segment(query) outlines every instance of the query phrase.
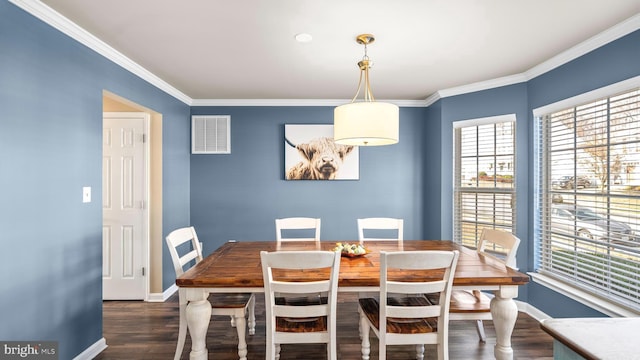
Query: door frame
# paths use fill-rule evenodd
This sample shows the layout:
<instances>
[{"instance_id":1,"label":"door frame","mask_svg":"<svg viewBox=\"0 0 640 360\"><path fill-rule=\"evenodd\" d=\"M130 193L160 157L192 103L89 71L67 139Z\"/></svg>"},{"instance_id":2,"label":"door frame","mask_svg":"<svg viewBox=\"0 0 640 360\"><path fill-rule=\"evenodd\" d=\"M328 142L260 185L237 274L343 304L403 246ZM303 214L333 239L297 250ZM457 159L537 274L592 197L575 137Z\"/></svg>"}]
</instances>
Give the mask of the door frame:
<instances>
[{"instance_id":1,"label":"door frame","mask_svg":"<svg viewBox=\"0 0 640 360\"><path fill-rule=\"evenodd\" d=\"M144 172L143 183L143 197L142 250L142 265L145 270L143 275L144 279L144 296L143 301L148 302L150 295L150 283L151 279L150 272L150 213L151 203L150 188L151 190L150 182L151 160L150 155L151 133L150 128L151 114L144 111L138 111L118 112L110 111L108 112L103 112L103 126L105 117L114 118L128 118L143 115L143 129L144 134L143 149L143 168Z\"/></svg>"}]
</instances>

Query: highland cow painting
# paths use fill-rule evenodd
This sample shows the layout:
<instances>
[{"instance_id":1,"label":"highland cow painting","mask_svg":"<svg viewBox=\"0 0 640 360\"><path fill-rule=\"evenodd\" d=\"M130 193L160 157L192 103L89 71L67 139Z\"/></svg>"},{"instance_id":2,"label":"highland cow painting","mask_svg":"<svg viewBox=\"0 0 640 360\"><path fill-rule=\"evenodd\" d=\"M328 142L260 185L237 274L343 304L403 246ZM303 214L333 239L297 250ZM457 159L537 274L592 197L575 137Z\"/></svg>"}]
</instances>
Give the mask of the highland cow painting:
<instances>
[{"instance_id":1,"label":"highland cow painting","mask_svg":"<svg viewBox=\"0 0 640 360\"><path fill-rule=\"evenodd\" d=\"M301 125L285 124L285 179L290 180L359 180L359 150L357 146L343 145L336 144L333 140L333 125Z\"/></svg>"}]
</instances>

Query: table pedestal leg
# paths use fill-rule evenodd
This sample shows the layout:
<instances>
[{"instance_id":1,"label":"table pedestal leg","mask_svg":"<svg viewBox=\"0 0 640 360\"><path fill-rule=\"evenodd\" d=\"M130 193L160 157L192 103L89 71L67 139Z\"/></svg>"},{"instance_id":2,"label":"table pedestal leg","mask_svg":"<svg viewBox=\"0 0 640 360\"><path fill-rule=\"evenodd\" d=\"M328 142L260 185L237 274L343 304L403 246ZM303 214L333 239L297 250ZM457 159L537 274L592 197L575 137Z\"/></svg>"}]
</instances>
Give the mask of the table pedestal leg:
<instances>
[{"instance_id":1,"label":"table pedestal leg","mask_svg":"<svg viewBox=\"0 0 640 360\"><path fill-rule=\"evenodd\" d=\"M212 308L206 296L208 294L200 290L202 294L197 296L197 289L188 289L188 292L192 292L186 296L190 300L186 308L186 314L189 333L191 337L192 343L190 355L190 360L208 360L208 352L205 342L211 316ZM194 300L194 298L199 298L198 300Z\"/></svg>"},{"instance_id":2,"label":"table pedestal leg","mask_svg":"<svg viewBox=\"0 0 640 360\"><path fill-rule=\"evenodd\" d=\"M518 310L513 298L517 297L518 293L517 287L506 286L495 292L495 297L491 300L490 307L496 334L496 344L494 350L494 355L497 360L513 360L513 350L511 347L511 337L516 321L518 314Z\"/></svg>"}]
</instances>

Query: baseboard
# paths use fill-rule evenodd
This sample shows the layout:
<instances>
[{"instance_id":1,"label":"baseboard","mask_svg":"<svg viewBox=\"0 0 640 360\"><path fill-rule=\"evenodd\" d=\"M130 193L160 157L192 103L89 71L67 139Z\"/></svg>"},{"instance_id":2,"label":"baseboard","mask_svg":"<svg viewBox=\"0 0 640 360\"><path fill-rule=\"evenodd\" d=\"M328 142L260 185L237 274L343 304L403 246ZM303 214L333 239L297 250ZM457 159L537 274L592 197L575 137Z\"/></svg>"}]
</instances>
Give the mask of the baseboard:
<instances>
[{"instance_id":1,"label":"baseboard","mask_svg":"<svg viewBox=\"0 0 640 360\"><path fill-rule=\"evenodd\" d=\"M150 293L148 297L147 302L163 302L165 301L164 297L164 293Z\"/></svg>"},{"instance_id":2,"label":"baseboard","mask_svg":"<svg viewBox=\"0 0 640 360\"><path fill-rule=\"evenodd\" d=\"M102 338L92 345L73 359L74 360L91 360L95 358L99 354L107 348L106 339Z\"/></svg>"},{"instance_id":3,"label":"baseboard","mask_svg":"<svg viewBox=\"0 0 640 360\"><path fill-rule=\"evenodd\" d=\"M178 287L174 284L162 293L150 293L147 301L150 302L163 302L167 300L170 297L177 291L178 291Z\"/></svg>"},{"instance_id":4,"label":"baseboard","mask_svg":"<svg viewBox=\"0 0 640 360\"><path fill-rule=\"evenodd\" d=\"M526 313L530 316L535 319L539 322L543 320L552 318L552 317L531 305L527 304L527 309Z\"/></svg>"},{"instance_id":5,"label":"baseboard","mask_svg":"<svg viewBox=\"0 0 640 360\"><path fill-rule=\"evenodd\" d=\"M516 305L518 309L518 311L523 312L530 316L539 322L542 320L551 318L551 317L535 307L525 302L515 300Z\"/></svg>"}]
</instances>

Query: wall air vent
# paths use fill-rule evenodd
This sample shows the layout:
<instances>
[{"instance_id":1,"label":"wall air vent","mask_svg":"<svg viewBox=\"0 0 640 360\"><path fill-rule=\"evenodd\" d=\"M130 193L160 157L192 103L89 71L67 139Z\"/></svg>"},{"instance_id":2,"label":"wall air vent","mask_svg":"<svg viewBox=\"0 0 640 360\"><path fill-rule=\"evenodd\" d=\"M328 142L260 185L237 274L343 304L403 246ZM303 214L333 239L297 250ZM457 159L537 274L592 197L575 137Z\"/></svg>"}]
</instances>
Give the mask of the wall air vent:
<instances>
[{"instance_id":1,"label":"wall air vent","mask_svg":"<svg viewBox=\"0 0 640 360\"><path fill-rule=\"evenodd\" d=\"M192 115L192 154L231 154L230 141L230 115Z\"/></svg>"}]
</instances>

